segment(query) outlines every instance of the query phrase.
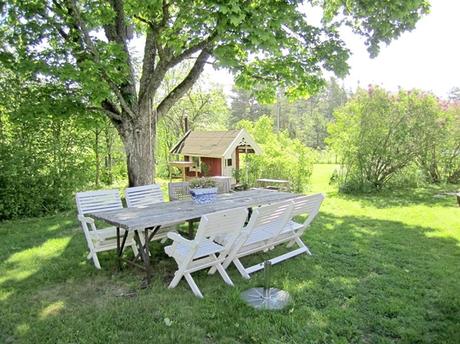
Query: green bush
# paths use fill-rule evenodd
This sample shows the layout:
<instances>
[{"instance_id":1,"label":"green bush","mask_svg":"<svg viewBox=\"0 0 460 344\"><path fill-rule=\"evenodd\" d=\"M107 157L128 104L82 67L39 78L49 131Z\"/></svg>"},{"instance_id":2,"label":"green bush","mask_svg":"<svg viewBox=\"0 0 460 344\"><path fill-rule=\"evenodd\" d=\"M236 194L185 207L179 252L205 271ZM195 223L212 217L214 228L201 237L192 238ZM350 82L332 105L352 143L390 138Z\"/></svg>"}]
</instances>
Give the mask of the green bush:
<instances>
[{"instance_id":1,"label":"green bush","mask_svg":"<svg viewBox=\"0 0 460 344\"><path fill-rule=\"evenodd\" d=\"M0 148L0 220L18 217L31 216L37 216L70 208L73 204L73 192L85 185L93 178L88 167L90 157L84 152L82 141L86 137L81 137L71 120L65 120L53 118L26 119L22 117L9 122L11 132L3 136ZM3 124L7 118L3 115ZM75 145L79 140L81 145Z\"/></svg>"},{"instance_id":2,"label":"green bush","mask_svg":"<svg viewBox=\"0 0 460 344\"><path fill-rule=\"evenodd\" d=\"M240 121L237 126L247 130L261 147L263 151L262 155L248 154L246 157L242 155L242 166L248 171L241 171L237 172L242 178L244 183L250 185L255 185L256 179L261 178L286 179L290 181L291 188L297 192L301 192L305 191L308 185L312 170L315 155L312 149L305 146L298 140L290 138L286 132L282 132L278 134L274 133L273 128L273 120L267 116L262 116L255 122L244 120Z\"/></svg>"},{"instance_id":3,"label":"green bush","mask_svg":"<svg viewBox=\"0 0 460 344\"><path fill-rule=\"evenodd\" d=\"M364 192L378 190L390 186L408 186L408 181L417 184L425 177L430 176L430 181L437 181L443 178L442 157L451 148L446 148L445 141L452 138L452 134L446 130L450 125L449 118L442 109L438 101L433 95L415 91L400 91L395 96L378 87L371 88L367 91L361 90L347 103L334 113L335 122L330 125L328 129L329 134L328 143L340 156L343 167L337 177L341 190L345 192ZM432 171L436 172L436 177Z\"/></svg>"},{"instance_id":4,"label":"green bush","mask_svg":"<svg viewBox=\"0 0 460 344\"><path fill-rule=\"evenodd\" d=\"M19 217L36 216L68 209L75 206L74 192L102 187L115 181L120 174L124 177L126 169L124 152L120 148L120 141L112 125L102 117L88 112L74 99L64 95L58 84L55 88L31 81L20 83L0 73L0 220Z\"/></svg>"}]
</instances>

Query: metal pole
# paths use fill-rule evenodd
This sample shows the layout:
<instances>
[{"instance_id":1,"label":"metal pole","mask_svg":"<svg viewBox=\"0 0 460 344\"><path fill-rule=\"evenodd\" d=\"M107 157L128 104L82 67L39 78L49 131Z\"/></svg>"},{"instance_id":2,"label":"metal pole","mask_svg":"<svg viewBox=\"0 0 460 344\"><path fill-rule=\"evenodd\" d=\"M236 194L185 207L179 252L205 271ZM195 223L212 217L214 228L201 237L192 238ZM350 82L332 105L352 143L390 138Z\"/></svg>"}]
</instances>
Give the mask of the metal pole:
<instances>
[{"instance_id":1,"label":"metal pole","mask_svg":"<svg viewBox=\"0 0 460 344\"><path fill-rule=\"evenodd\" d=\"M272 263L268 260L264 262L264 287L252 288L245 291L241 294L241 298L250 306L257 309L266 310L277 310L282 309L288 305L290 297L288 292L275 288L270 288L271 278L271 267Z\"/></svg>"},{"instance_id":2,"label":"metal pole","mask_svg":"<svg viewBox=\"0 0 460 344\"><path fill-rule=\"evenodd\" d=\"M264 298L269 298L270 293L270 289L271 269L271 262L267 260L264 263Z\"/></svg>"}]
</instances>

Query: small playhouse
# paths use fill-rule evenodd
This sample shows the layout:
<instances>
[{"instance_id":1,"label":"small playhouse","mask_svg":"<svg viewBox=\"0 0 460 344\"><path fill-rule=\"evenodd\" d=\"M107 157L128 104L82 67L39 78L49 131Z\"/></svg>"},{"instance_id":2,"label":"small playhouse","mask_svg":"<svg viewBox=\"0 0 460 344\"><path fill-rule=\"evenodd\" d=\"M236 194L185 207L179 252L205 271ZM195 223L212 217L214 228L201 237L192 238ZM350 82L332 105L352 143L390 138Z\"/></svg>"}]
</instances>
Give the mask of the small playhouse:
<instances>
[{"instance_id":1,"label":"small playhouse","mask_svg":"<svg viewBox=\"0 0 460 344\"><path fill-rule=\"evenodd\" d=\"M232 183L236 182L233 175L235 169L240 169L240 154L261 154L261 149L245 129L240 130L218 131L191 131L190 129L170 151L171 154L182 156L183 160L170 162L171 165L182 169L184 179L192 177L211 176L222 176L232 178Z\"/></svg>"}]
</instances>

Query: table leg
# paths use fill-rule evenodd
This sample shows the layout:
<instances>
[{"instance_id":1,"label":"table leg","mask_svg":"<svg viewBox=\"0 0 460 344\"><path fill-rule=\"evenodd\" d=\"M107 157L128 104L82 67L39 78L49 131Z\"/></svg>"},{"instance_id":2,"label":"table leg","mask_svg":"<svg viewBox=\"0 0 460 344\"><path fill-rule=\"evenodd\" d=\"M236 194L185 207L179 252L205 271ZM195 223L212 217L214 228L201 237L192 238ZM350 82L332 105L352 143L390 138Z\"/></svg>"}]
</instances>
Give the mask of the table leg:
<instances>
[{"instance_id":1,"label":"table leg","mask_svg":"<svg viewBox=\"0 0 460 344\"><path fill-rule=\"evenodd\" d=\"M150 238L148 232L149 229L147 228L144 229L145 250L145 254L147 258L147 259L146 263L144 260L144 264L146 268L147 279L147 283L150 284L151 280L151 272L150 255L149 246Z\"/></svg>"},{"instance_id":2,"label":"table leg","mask_svg":"<svg viewBox=\"0 0 460 344\"><path fill-rule=\"evenodd\" d=\"M118 266L118 270L121 270L122 268L121 253L120 236L120 228L118 227L116 227L117 239L117 256Z\"/></svg>"},{"instance_id":3,"label":"table leg","mask_svg":"<svg viewBox=\"0 0 460 344\"><path fill-rule=\"evenodd\" d=\"M134 238L138 246L139 250L139 254L140 254L144 264L144 268L146 271L147 279L147 283L150 284L151 277L150 262L150 257L148 252L148 228L143 231L147 234L145 237L146 241L144 245L142 245L138 231L139 230L134 230Z\"/></svg>"},{"instance_id":4,"label":"table leg","mask_svg":"<svg viewBox=\"0 0 460 344\"><path fill-rule=\"evenodd\" d=\"M188 223L188 233L189 239L193 239L194 235L193 220L189 220Z\"/></svg>"},{"instance_id":5,"label":"table leg","mask_svg":"<svg viewBox=\"0 0 460 344\"><path fill-rule=\"evenodd\" d=\"M117 232L117 251L118 269L121 270L122 270L122 255L126 241L128 235L128 231L126 229L125 231L122 240L120 244L120 228L118 227L116 228Z\"/></svg>"}]
</instances>

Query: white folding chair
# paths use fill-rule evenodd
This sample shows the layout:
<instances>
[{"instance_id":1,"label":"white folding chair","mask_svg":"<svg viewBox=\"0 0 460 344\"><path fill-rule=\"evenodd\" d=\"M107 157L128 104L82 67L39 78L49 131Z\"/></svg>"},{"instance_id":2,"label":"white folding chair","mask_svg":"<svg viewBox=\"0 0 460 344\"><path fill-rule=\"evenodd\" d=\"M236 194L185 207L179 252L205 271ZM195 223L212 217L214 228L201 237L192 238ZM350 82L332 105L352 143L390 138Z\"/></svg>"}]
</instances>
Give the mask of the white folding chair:
<instances>
[{"instance_id":1,"label":"white folding chair","mask_svg":"<svg viewBox=\"0 0 460 344\"><path fill-rule=\"evenodd\" d=\"M134 187L130 187L125 190L126 203L128 208L135 207L143 207L150 206L155 204L164 202L163 194L161 190L160 185L156 184L152 184L148 185Z\"/></svg>"},{"instance_id":2,"label":"white folding chair","mask_svg":"<svg viewBox=\"0 0 460 344\"><path fill-rule=\"evenodd\" d=\"M204 297L190 274L201 269L213 268L219 272L226 284L233 286L232 281L221 264L222 264L230 249L241 230L247 217L248 210L241 208L217 212L202 216L195 238L192 240L188 240L176 233L168 233L168 237L173 240L173 244L164 248L167 255L174 258L178 265L178 269L175 273L174 277L169 286L170 289L175 287L184 276L196 297ZM215 242L214 239L218 236L225 236L226 242L222 245Z\"/></svg>"},{"instance_id":3,"label":"white folding chair","mask_svg":"<svg viewBox=\"0 0 460 344\"><path fill-rule=\"evenodd\" d=\"M97 269L101 269L97 254L99 252L115 249L117 248L117 235L115 227L109 227L101 229L97 229L92 218L85 216L88 213L121 209L123 208L118 189L108 190L81 192L76 194L76 201L78 212L78 219L84 232L88 247L90 251L86 259L92 259L94 264ZM126 242L125 246L130 246L137 257L138 251L132 233L129 233Z\"/></svg>"},{"instance_id":4,"label":"white folding chair","mask_svg":"<svg viewBox=\"0 0 460 344\"><path fill-rule=\"evenodd\" d=\"M288 242L288 248L294 246L292 245L297 244L299 248L289 252L274 259L271 264L274 264L278 262L295 256L306 252L310 256L311 252L307 245L301 240L301 238L305 231L317 215L325 196L320 193L311 195L303 196L294 199L294 208L292 212L291 219L272 244L277 245ZM294 217L307 214L307 216L303 223L294 222Z\"/></svg>"},{"instance_id":5,"label":"white folding chair","mask_svg":"<svg viewBox=\"0 0 460 344\"><path fill-rule=\"evenodd\" d=\"M125 191L125 196L128 209L134 207L140 208L144 207L153 206L156 204L164 202L163 195L160 186L156 184L147 185L127 188ZM168 226L166 227L161 227L155 234L152 238L152 240L160 240L165 241L167 238L167 233L170 231L176 231L176 226ZM143 241L143 238L140 240Z\"/></svg>"},{"instance_id":6,"label":"white folding chair","mask_svg":"<svg viewBox=\"0 0 460 344\"><path fill-rule=\"evenodd\" d=\"M292 201L283 201L272 204L259 207L254 209L248 224L245 226L233 245L227 257L222 265L225 269L233 262L240 273L244 278L249 279L250 274L263 268L263 263L246 268L239 259L253 253L263 251L267 251L273 247L273 240L279 235L290 219L294 204ZM228 239L221 237L216 239L221 243L225 243ZM214 273L216 269L212 268L209 273Z\"/></svg>"}]
</instances>

